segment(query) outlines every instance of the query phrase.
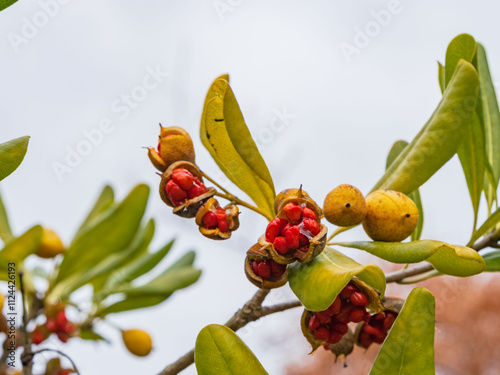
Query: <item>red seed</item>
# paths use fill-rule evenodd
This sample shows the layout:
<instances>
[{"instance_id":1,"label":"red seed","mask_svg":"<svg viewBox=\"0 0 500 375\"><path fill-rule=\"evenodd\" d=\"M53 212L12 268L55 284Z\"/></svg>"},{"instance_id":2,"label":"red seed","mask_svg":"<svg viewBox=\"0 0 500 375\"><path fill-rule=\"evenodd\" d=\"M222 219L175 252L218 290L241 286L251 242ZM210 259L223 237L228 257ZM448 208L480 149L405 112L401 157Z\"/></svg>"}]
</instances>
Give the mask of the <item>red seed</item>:
<instances>
[{"instance_id":1,"label":"red seed","mask_svg":"<svg viewBox=\"0 0 500 375\"><path fill-rule=\"evenodd\" d=\"M357 306L361 306L364 307L368 306L368 301L367 296L360 292L353 292L349 298L353 305Z\"/></svg>"},{"instance_id":2,"label":"red seed","mask_svg":"<svg viewBox=\"0 0 500 375\"><path fill-rule=\"evenodd\" d=\"M316 220L317 218L313 210L309 209L308 207L304 207L302 211L302 217L305 218Z\"/></svg>"},{"instance_id":3,"label":"red seed","mask_svg":"<svg viewBox=\"0 0 500 375\"><path fill-rule=\"evenodd\" d=\"M384 341L387 335L388 334L384 334L384 336L383 337L379 337L373 336L372 337L373 342L380 344L382 344Z\"/></svg>"},{"instance_id":4,"label":"red seed","mask_svg":"<svg viewBox=\"0 0 500 375\"><path fill-rule=\"evenodd\" d=\"M65 343L67 342L69 338L68 334L67 334L64 332L57 332L57 335L60 341L63 341L61 342Z\"/></svg>"},{"instance_id":5,"label":"red seed","mask_svg":"<svg viewBox=\"0 0 500 375\"><path fill-rule=\"evenodd\" d=\"M65 324L64 331L65 332L69 334L73 333L76 329L76 327L73 323L69 322L68 322Z\"/></svg>"},{"instance_id":6,"label":"red seed","mask_svg":"<svg viewBox=\"0 0 500 375\"><path fill-rule=\"evenodd\" d=\"M286 265L284 264L280 264L272 260L270 260L271 270L272 277L277 278L281 277L284 274L286 270Z\"/></svg>"},{"instance_id":7,"label":"red seed","mask_svg":"<svg viewBox=\"0 0 500 375\"><path fill-rule=\"evenodd\" d=\"M300 242L299 244L299 239L300 229L298 226L294 226L287 230L285 234L285 238L286 244L289 250L293 250L299 248Z\"/></svg>"},{"instance_id":8,"label":"red seed","mask_svg":"<svg viewBox=\"0 0 500 375\"><path fill-rule=\"evenodd\" d=\"M328 312L324 311L319 311L321 312L315 312L315 317L316 315L320 322L325 324L330 322L331 320L331 316Z\"/></svg>"},{"instance_id":9,"label":"red seed","mask_svg":"<svg viewBox=\"0 0 500 375\"><path fill-rule=\"evenodd\" d=\"M309 251L309 247L308 245L306 246L302 246L297 250L299 251L304 254L305 254Z\"/></svg>"},{"instance_id":10,"label":"red seed","mask_svg":"<svg viewBox=\"0 0 500 375\"><path fill-rule=\"evenodd\" d=\"M348 331L348 327L347 323L342 323L338 322L340 323L336 323L331 326L331 330L334 331L338 332L343 335L347 333Z\"/></svg>"},{"instance_id":11,"label":"red seed","mask_svg":"<svg viewBox=\"0 0 500 375\"><path fill-rule=\"evenodd\" d=\"M372 314L371 319L376 320L381 320L385 319L386 316L385 313L378 313L373 315Z\"/></svg>"},{"instance_id":12,"label":"red seed","mask_svg":"<svg viewBox=\"0 0 500 375\"><path fill-rule=\"evenodd\" d=\"M64 310L60 310L62 311L59 311L56 317L57 328L60 330L64 331L65 326L68 321Z\"/></svg>"},{"instance_id":13,"label":"red seed","mask_svg":"<svg viewBox=\"0 0 500 375\"><path fill-rule=\"evenodd\" d=\"M38 345L44 341L45 339L44 334L39 330L34 330L31 335L32 342L36 345Z\"/></svg>"},{"instance_id":14,"label":"red seed","mask_svg":"<svg viewBox=\"0 0 500 375\"><path fill-rule=\"evenodd\" d=\"M184 190L189 190L194 186L194 182L192 173L187 170L182 168L177 168L179 169L174 170L172 174L172 180Z\"/></svg>"},{"instance_id":15,"label":"red seed","mask_svg":"<svg viewBox=\"0 0 500 375\"><path fill-rule=\"evenodd\" d=\"M208 229L213 229L217 228L217 218L216 214L212 211L208 211L202 218L203 226Z\"/></svg>"},{"instance_id":16,"label":"red seed","mask_svg":"<svg viewBox=\"0 0 500 375\"><path fill-rule=\"evenodd\" d=\"M320 323L321 323L317 317L315 316L317 315L312 315L309 321L309 322L308 326L309 330L314 332L316 330L320 327Z\"/></svg>"},{"instance_id":17,"label":"red seed","mask_svg":"<svg viewBox=\"0 0 500 375\"><path fill-rule=\"evenodd\" d=\"M299 242L300 246L305 246L309 245L309 240L305 235L301 234L299 234Z\"/></svg>"},{"instance_id":18,"label":"red seed","mask_svg":"<svg viewBox=\"0 0 500 375\"><path fill-rule=\"evenodd\" d=\"M330 337L329 335L328 343L333 344L335 344L339 342L342 338L343 334L333 331L335 332L330 332Z\"/></svg>"},{"instance_id":19,"label":"red seed","mask_svg":"<svg viewBox=\"0 0 500 375\"><path fill-rule=\"evenodd\" d=\"M357 292L358 292L358 290L355 286L351 285L348 285L341 291L340 296L341 299L345 299L349 298L352 293Z\"/></svg>"},{"instance_id":20,"label":"red seed","mask_svg":"<svg viewBox=\"0 0 500 375\"><path fill-rule=\"evenodd\" d=\"M331 314L331 315L335 315L339 313L341 309L342 305L342 303L339 297L338 295L332 304L328 309Z\"/></svg>"},{"instance_id":21,"label":"red seed","mask_svg":"<svg viewBox=\"0 0 500 375\"><path fill-rule=\"evenodd\" d=\"M257 260L252 260L251 263L252 269L255 275L256 274L258 277L258 265L259 265L261 261Z\"/></svg>"},{"instance_id":22,"label":"red seed","mask_svg":"<svg viewBox=\"0 0 500 375\"><path fill-rule=\"evenodd\" d=\"M360 333L359 339L360 345L366 349L371 345L372 341L371 337L370 335L363 332Z\"/></svg>"},{"instance_id":23,"label":"red seed","mask_svg":"<svg viewBox=\"0 0 500 375\"><path fill-rule=\"evenodd\" d=\"M314 336L319 340L324 341L328 341L330 337L330 333L328 329L324 327L320 327L314 332Z\"/></svg>"},{"instance_id":24,"label":"red seed","mask_svg":"<svg viewBox=\"0 0 500 375\"><path fill-rule=\"evenodd\" d=\"M219 229L221 232L225 232L229 231L229 224L227 219L227 215L225 211L225 210L220 207L218 207L215 213L217 217L217 225Z\"/></svg>"},{"instance_id":25,"label":"red seed","mask_svg":"<svg viewBox=\"0 0 500 375\"><path fill-rule=\"evenodd\" d=\"M46 323L46 326L49 331L54 332L58 329L58 325L57 324L56 319L52 318L49 318Z\"/></svg>"},{"instance_id":26,"label":"red seed","mask_svg":"<svg viewBox=\"0 0 500 375\"><path fill-rule=\"evenodd\" d=\"M358 323L362 321L365 315L366 311L364 308L360 307L355 307L357 308L352 309L349 314L348 316L350 321L355 322L353 323Z\"/></svg>"},{"instance_id":27,"label":"red seed","mask_svg":"<svg viewBox=\"0 0 500 375\"><path fill-rule=\"evenodd\" d=\"M295 203L291 202L287 204L286 204L283 209L288 219L293 222L299 221L301 217L302 208L298 205Z\"/></svg>"},{"instance_id":28,"label":"red seed","mask_svg":"<svg viewBox=\"0 0 500 375\"><path fill-rule=\"evenodd\" d=\"M268 279L271 275L271 265L264 261L262 261L258 266L258 275L264 279Z\"/></svg>"},{"instance_id":29,"label":"red seed","mask_svg":"<svg viewBox=\"0 0 500 375\"><path fill-rule=\"evenodd\" d=\"M304 219L301 224L301 226L313 236L316 236L321 230L319 225L315 220L309 219Z\"/></svg>"},{"instance_id":30,"label":"red seed","mask_svg":"<svg viewBox=\"0 0 500 375\"><path fill-rule=\"evenodd\" d=\"M287 223L283 228L281 231L281 236L285 236L286 232L294 225L291 223Z\"/></svg>"},{"instance_id":31,"label":"red seed","mask_svg":"<svg viewBox=\"0 0 500 375\"><path fill-rule=\"evenodd\" d=\"M365 323L369 323L370 321L370 314L367 312L366 312L363 318L363 320Z\"/></svg>"},{"instance_id":32,"label":"red seed","mask_svg":"<svg viewBox=\"0 0 500 375\"><path fill-rule=\"evenodd\" d=\"M369 324L365 324L363 327L363 332L364 332L370 335L381 338L384 337L385 337L385 333Z\"/></svg>"},{"instance_id":33,"label":"red seed","mask_svg":"<svg viewBox=\"0 0 500 375\"><path fill-rule=\"evenodd\" d=\"M347 323L350 321L349 316L349 315L351 311L354 307L351 303L343 303L342 307L340 311L336 316L336 319L340 321L340 322Z\"/></svg>"},{"instance_id":34,"label":"red seed","mask_svg":"<svg viewBox=\"0 0 500 375\"><path fill-rule=\"evenodd\" d=\"M268 224L265 235L266 237L266 241L272 243L276 237L278 237L281 231L286 224L282 225L282 220L284 219L275 218Z\"/></svg>"},{"instance_id":35,"label":"red seed","mask_svg":"<svg viewBox=\"0 0 500 375\"><path fill-rule=\"evenodd\" d=\"M275 249L279 254L284 255L288 252L288 246L287 248L285 237L279 236L281 237L276 237L276 238L273 243Z\"/></svg>"},{"instance_id":36,"label":"red seed","mask_svg":"<svg viewBox=\"0 0 500 375\"><path fill-rule=\"evenodd\" d=\"M165 185L165 190L169 199L172 200L179 201L183 201L187 196L187 192L182 189L172 180L171 180Z\"/></svg>"},{"instance_id":37,"label":"red seed","mask_svg":"<svg viewBox=\"0 0 500 375\"><path fill-rule=\"evenodd\" d=\"M198 184L200 185L195 185L190 189L188 190L187 194L189 199L192 199L197 197L207 192L207 190L208 190L204 184Z\"/></svg>"},{"instance_id":38,"label":"red seed","mask_svg":"<svg viewBox=\"0 0 500 375\"><path fill-rule=\"evenodd\" d=\"M383 325L384 329L387 331L391 328L397 316L395 313L391 312L387 312L386 317L384 320Z\"/></svg>"}]
</instances>

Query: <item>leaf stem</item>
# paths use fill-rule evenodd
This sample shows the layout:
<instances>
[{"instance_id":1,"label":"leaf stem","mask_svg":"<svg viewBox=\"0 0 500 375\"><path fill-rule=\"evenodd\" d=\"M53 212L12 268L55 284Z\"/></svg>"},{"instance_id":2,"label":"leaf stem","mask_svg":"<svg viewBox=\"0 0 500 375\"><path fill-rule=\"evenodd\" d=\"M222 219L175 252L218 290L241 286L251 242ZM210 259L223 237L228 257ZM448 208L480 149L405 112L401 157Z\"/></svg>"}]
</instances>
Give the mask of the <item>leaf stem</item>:
<instances>
[{"instance_id":1,"label":"leaf stem","mask_svg":"<svg viewBox=\"0 0 500 375\"><path fill-rule=\"evenodd\" d=\"M268 220L271 221L273 218L266 213L265 211L246 202L231 194L226 194L218 192L215 195L221 197L230 201L233 203L243 206L263 216Z\"/></svg>"},{"instance_id":2,"label":"leaf stem","mask_svg":"<svg viewBox=\"0 0 500 375\"><path fill-rule=\"evenodd\" d=\"M225 193L229 195L233 195L232 194L218 183L213 179L205 173L204 172L200 170L202 176L214 184L214 185Z\"/></svg>"},{"instance_id":3,"label":"leaf stem","mask_svg":"<svg viewBox=\"0 0 500 375\"><path fill-rule=\"evenodd\" d=\"M328 242L330 242L333 238L339 234L351 229L357 226L355 224L354 226L346 227L338 227L327 239L327 244L330 245Z\"/></svg>"}]
</instances>

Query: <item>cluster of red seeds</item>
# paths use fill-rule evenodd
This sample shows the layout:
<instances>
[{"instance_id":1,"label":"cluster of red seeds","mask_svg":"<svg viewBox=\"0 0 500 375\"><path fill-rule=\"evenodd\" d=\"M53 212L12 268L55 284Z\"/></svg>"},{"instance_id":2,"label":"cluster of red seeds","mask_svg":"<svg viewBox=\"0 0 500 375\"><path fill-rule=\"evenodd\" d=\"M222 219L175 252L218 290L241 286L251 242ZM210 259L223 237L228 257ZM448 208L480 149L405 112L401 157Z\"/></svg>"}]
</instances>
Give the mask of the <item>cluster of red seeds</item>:
<instances>
[{"instance_id":1,"label":"cluster of red seeds","mask_svg":"<svg viewBox=\"0 0 500 375\"><path fill-rule=\"evenodd\" d=\"M218 206L215 209L208 212L202 217L203 226L208 229L213 229L218 228L222 232L227 232L229 229L228 216L225 210L222 207Z\"/></svg>"},{"instance_id":2,"label":"cluster of red seeds","mask_svg":"<svg viewBox=\"0 0 500 375\"><path fill-rule=\"evenodd\" d=\"M67 342L71 334L76 330L76 326L71 322L67 318L64 310L60 310L55 317L48 317L46 322L44 326L39 326L32 332L31 337L33 343L37 345L43 342L51 333L55 333L61 342L65 343Z\"/></svg>"},{"instance_id":3,"label":"cluster of red seeds","mask_svg":"<svg viewBox=\"0 0 500 375\"><path fill-rule=\"evenodd\" d=\"M362 347L367 348L374 342L380 344L384 341L398 314L387 309L384 313L375 314L371 316L369 321L363 327L361 332L359 336L359 342Z\"/></svg>"},{"instance_id":4,"label":"cluster of red seeds","mask_svg":"<svg viewBox=\"0 0 500 375\"><path fill-rule=\"evenodd\" d=\"M314 211L307 207L291 202L285 205L283 209L286 218L275 218L267 225L265 236L267 242L273 243L275 250L282 255L290 254L298 252L307 253L309 249L309 243L310 239L317 235L321 229L318 223Z\"/></svg>"},{"instance_id":5,"label":"cluster of red seeds","mask_svg":"<svg viewBox=\"0 0 500 375\"><path fill-rule=\"evenodd\" d=\"M260 260L252 259L251 262L252 269L255 274L265 280L272 279L279 279L285 273L286 269L286 264L280 264L276 262L271 259L267 260Z\"/></svg>"},{"instance_id":6,"label":"cluster of red seeds","mask_svg":"<svg viewBox=\"0 0 500 375\"><path fill-rule=\"evenodd\" d=\"M314 312L309 321L308 327L317 339L331 344L335 344L339 342L344 334L348 333L348 322L358 323L362 321L369 322L370 316L366 309L369 302L367 296L361 292L354 285L348 284L342 291L328 309L318 312Z\"/></svg>"},{"instance_id":7,"label":"cluster of red seeds","mask_svg":"<svg viewBox=\"0 0 500 375\"><path fill-rule=\"evenodd\" d=\"M189 171L183 168L178 168L173 171L171 180L166 184L165 189L167 196L174 206L179 206L185 203L189 199L195 198L207 192L206 186L195 176Z\"/></svg>"}]
</instances>

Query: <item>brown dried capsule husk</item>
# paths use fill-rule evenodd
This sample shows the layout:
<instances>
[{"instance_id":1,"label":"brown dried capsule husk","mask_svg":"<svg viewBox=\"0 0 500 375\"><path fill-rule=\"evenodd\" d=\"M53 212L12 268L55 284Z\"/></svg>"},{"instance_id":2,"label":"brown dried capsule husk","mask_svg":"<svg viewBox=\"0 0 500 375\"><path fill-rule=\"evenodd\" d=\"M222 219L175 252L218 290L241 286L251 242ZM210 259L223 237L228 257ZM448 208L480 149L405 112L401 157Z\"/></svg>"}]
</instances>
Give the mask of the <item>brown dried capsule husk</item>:
<instances>
[{"instance_id":1,"label":"brown dried capsule husk","mask_svg":"<svg viewBox=\"0 0 500 375\"><path fill-rule=\"evenodd\" d=\"M286 270L280 278L272 278L266 280L259 276L254 273L251 264L251 259L261 260L265 260L272 259L265 250L264 251L258 243L250 248L247 252L247 255L245 261L245 273L249 281L259 288L264 289L271 289L280 287L286 284L288 280L288 271Z\"/></svg>"},{"instance_id":2,"label":"brown dried capsule husk","mask_svg":"<svg viewBox=\"0 0 500 375\"><path fill-rule=\"evenodd\" d=\"M210 211L214 211L219 205L218 201L215 198L211 197L200 207L196 215L196 223L199 227L199 231L205 236L211 239L216 240L224 240L230 238L232 232L238 229L239 225L239 218L238 220L239 211L238 207L230 204L223 208L226 212L229 228L229 230L225 232L220 231L219 228L211 229L205 228L203 225L203 217Z\"/></svg>"},{"instance_id":3,"label":"brown dried capsule husk","mask_svg":"<svg viewBox=\"0 0 500 375\"><path fill-rule=\"evenodd\" d=\"M162 127L160 133L159 140L161 147L160 152L160 156L167 168L172 164L179 161L185 161L195 163L195 155L193 143L188 133L182 128L173 126L175 127Z\"/></svg>"},{"instance_id":4,"label":"brown dried capsule husk","mask_svg":"<svg viewBox=\"0 0 500 375\"><path fill-rule=\"evenodd\" d=\"M361 292L367 296L368 300L368 304L367 309L377 313L384 311L385 309L379 294L375 289L366 283L361 280L357 278L353 278L349 283L357 287Z\"/></svg>"},{"instance_id":5,"label":"brown dried capsule husk","mask_svg":"<svg viewBox=\"0 0 500 375\"><path fill-rule=\"evenodd\" d=\"M308 354L313 354L319 347L325 344L327 344L328 343L317 339L314 335L309 329L309 321L311 318L313 314L314 313L306 309L305 308L301 318L301 329L304 336L311 345L312 347L312 351Z\"/></svg>"},{"instance_id":6,"label":"brown dried capsule husk","mask_svg":"<svg viewBox=\"0 0 500 375\"><path fill-rule=\"evenodd\" d=\"M277 195L275 199L275 203L274 207L278 217L284 218L282 211L283 207L288 203L292 202L300 205L304 204L313 211L316 215L318 224L321 218L322 214L321 207L313 200L310 197L306 191L302 190L302 186L298 189L293 188L284 190Z\"/></svg>"},{"instance_id":7,"label":"brown dried capsule husk","mask_svg":"<svg viewBox=\"0 0 500 375\"><path fill-rule=\"evenodd\" d=\"M354 348L355 340L353 331L349 328L347 334L343 335L341 340L335 344L328 344L329 349L335 356L335 361L336 363L339 356L344 363L345 361L345 357L351 353Z\"/></svg>"},{"instance_id":8,"label":"brown dried capsule husk","mask_svg":"<svg viewBox=\"0 0 500 375\"><path fill-rule=\"evenodd\" d=\"M173 213L184 218L194 218L202 205L210 198L216 194L216 190L213 188L208 188L207 192L195 198L187 200L183 205L178 206L174 206L167 196L165 189L166 184L171 180L173 171L176 169L181 168L188 170L202 182L203 182L202 174L196 165L186 161L180 161L172 164L161 176L161 180L159 188L160 197L168 206L173 207Z\"/></svg>"},{"instance_id":9,"label":"brown dried capsule husk","mask_svg":"<svg viewBox=\"0 0 500 375\"><path fill-rule=\"evenodd\" d=\"M397 296L393 296L391 297L384 297L381 301L384 307L382 312L390 311L398 314L400 313L405 302L405 299ZM361 346L359 340L359 336L361 332L363 327L366 323L361 321L356 327L354 337L354 341L356 345Z\"/></svg>"},{"instance_id":10,"label":"brown dried capsule husk","mask_svg":"<svg viewBox=\"0 0 500 375\"><path fill-rule=\"evenodd\" d=\"M303 253L298 250L282 255L278 253L275 249L273 244L266 241L265 234L260 237L258 241L262 248L268 251L274 261L281 264L288 264L293 262L297 260L302 263L307 263L313 258L320 254L324 249L326 245L327 239L327 227L322 224L319 224L321 229L319 233L314 237L310 239L309 245L309 249L307 253Z\"/></svg>"}]
</instances>

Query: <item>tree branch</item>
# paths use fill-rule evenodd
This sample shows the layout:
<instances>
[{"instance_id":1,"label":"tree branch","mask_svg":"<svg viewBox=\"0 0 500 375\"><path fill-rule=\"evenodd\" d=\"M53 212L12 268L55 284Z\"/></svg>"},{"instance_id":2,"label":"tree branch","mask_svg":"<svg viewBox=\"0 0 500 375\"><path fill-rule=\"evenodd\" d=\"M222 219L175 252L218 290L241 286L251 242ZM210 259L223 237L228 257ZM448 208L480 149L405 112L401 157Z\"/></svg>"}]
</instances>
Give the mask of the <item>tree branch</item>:
<instances>
[{"instance_id":1,"label":"tree branch","mask_svg":"<svg viewBox=\"0 0 500 375\"><path fill-rule=\"evenodd\" d=\"M224 325L228 327L234 331L236 331L249 323L257 320L262 317L293 308L298 307L303 305L298 300L275 305L268 307L261 307L264 300L271 290L267 289L259 289L250 300L229 319ZM165 368L159 375L172 375L177 374L191 365L194 361L194 349L193 349L187 353L176 361Z\"/></svg>"}]
</instances>

